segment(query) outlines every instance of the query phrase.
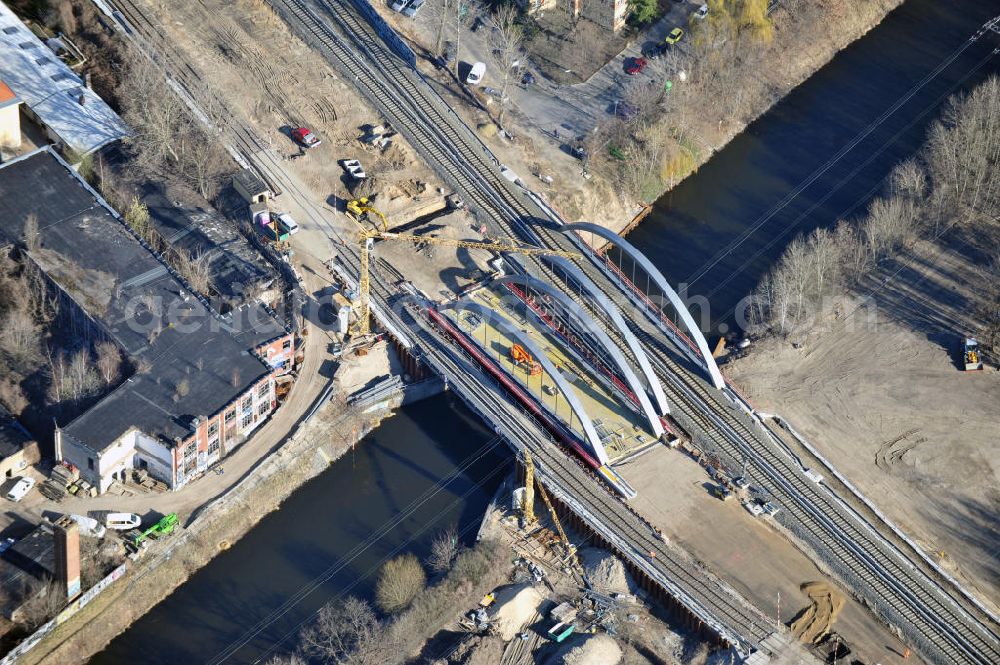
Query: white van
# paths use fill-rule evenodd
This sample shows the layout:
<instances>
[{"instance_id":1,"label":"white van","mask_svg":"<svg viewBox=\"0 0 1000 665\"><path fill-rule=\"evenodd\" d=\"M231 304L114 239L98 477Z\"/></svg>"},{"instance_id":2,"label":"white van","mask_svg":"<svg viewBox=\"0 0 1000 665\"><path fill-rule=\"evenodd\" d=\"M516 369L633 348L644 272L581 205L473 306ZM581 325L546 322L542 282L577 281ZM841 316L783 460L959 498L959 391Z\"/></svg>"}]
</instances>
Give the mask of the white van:
<instances>
[{"instance_id":1,"label":"white van","mask_svg":"<svg viewBox=\"0 0 1000 665\"><path fill-rule=\"evenodd\" d=\"M282 213L278 215L278 220L287 228L290 235L294 235L299 230L299 226L292 218L290 214L286 213Z\"/></svg>"},{"instance_id":2,"label":"white van","mask_svg":"<svg viewBox=\"0 0 1000 665\"><path fill-rule=\"evenodd\" d=\"M485 74L486 66L482 61L474 63L467 76L466 83L472 85L478 85L482 80Z\"/></svg>"},{"instance_id":3,"label":"white van","mask_svg":"<svg viewBox=\"0 0 1000 665\"><path fill-rule=\"evenodd\" d=\"M141 519L138 515L130 513L108 513L105 518L105 523L107 527L116 530L125 531L137 528L141 525Z\"/></svg>"},{"instance_id":4,"label":"white van","mask_svg":"<svg viewBox=\"0 0 1000 665\"><path fill-rule=\"evenodd\" d=\"M26 494L34 487L35 483L34 479L27 477L21 477L7 493L6 498L11 501L18 502L23 499Z\"/></svg>"}]
</instances>

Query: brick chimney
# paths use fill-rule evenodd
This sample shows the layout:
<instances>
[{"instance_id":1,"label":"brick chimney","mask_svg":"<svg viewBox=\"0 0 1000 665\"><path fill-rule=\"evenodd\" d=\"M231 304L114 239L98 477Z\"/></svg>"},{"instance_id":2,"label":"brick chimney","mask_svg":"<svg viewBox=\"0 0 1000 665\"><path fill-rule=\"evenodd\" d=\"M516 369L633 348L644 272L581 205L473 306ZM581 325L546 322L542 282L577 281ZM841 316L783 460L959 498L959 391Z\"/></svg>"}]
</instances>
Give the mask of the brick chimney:
<instances>
[{"instance_id":1,"label":"brick chimney","mask_svg":"<svg viewBox=\"0 0 1000 665\"><path fill-rule=\"evenodd\" d=\"M67 599L71 600L80 594L81 589L80 568L80 541L78 524L68 516L63 516L54 522L54 539L56 582L65 590Z\"/></svg>"}]
</instances>

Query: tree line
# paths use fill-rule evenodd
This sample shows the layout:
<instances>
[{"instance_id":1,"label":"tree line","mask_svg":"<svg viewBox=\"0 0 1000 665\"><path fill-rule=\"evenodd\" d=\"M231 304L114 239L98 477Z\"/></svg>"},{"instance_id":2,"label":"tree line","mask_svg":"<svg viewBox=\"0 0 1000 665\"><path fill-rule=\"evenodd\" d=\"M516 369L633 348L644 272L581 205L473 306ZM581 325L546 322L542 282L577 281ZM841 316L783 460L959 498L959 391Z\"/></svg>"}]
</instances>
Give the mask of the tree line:
<instances>
[{"instance_id":1,"label":"tree line","mask_svg":"<svg viewBox=\"0 0 1000 665\"><path fill-rule=\"evenodd\" d=\"M917 155L895 166L886 181L884 194L872 200L865 215L854 220L839 220L833 229L820 228L794 239L776 264L759 283L751 297L751 321L757 329L777 334L787 334L826 314L831 298L843 294L877 269L882 262L893 257L919 239L936 239L955 226L971 230L974 237L984 234L982 246L988 246L990 230L983 221L1000 216L1000 78L993 76L969 93L950 98ZM991 265L983 266L981 320L983 324L983 339L996 353L1000 329L1000 253L994 249Z\"/></svg>"}]
</instances>

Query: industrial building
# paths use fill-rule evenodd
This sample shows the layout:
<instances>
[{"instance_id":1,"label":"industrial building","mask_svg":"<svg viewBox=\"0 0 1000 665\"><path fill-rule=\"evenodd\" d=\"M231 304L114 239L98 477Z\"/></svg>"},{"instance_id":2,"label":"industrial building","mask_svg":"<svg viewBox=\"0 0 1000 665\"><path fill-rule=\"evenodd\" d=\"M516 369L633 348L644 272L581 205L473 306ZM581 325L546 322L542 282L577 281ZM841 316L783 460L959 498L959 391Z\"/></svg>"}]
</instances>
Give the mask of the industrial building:
<instances>
[{"instance_id":1,"label":"industrial building","mask_svg":"<svg viewBox=\"0 0 1000 665\"><path fill-rule=\"evenodd\" d=\"M0 483L16 476L29 466L38 462L40 457L38 444L16 419L2 407L0 407Z\"/></svg>"},{"instance_id":2,"label":"industrial building","mask_svg":"<svg viewBox=\"0 0 1000 665\"><path fill-rule=\"evenodd\" d=\"M75 161L127 135L129 130L122 120L59 56L66 44L58 38L44 42L4 3L0 1L0 82L0 139L22 132L13 125L21 119L4 110L5 87L12 92L24 116L41 127L46 137L70 161ZM7 145L16 147L21 143L19 138ZM6 145L0 140L0 148Z\"/></svg>"},{"instance_id":3,"label":"industrial building","mask_svg":"<svg viewBox=\"0 0 1000 665\"><path fill-rule=\"evenodd\" d=\"M126 380L71 422L58 422L55 434L55 458L78 467L81 477L103 493L116 481L126 481L132 469L143 469L173 490L183 486L245 440L276 407L275 377L290 371L295 350L293 333L261 302L244 305L223 315L192 290L172 268L136 237L114 210L50 147L0 165L0 196L9 204L0 226L0 246L20 243L25 219L35 215L40 230L38 247L24 255L41 269L61 298L60 307L72 311L72 324L81 340L113 340L131 365Z\"/></svg>"}]
</instances>

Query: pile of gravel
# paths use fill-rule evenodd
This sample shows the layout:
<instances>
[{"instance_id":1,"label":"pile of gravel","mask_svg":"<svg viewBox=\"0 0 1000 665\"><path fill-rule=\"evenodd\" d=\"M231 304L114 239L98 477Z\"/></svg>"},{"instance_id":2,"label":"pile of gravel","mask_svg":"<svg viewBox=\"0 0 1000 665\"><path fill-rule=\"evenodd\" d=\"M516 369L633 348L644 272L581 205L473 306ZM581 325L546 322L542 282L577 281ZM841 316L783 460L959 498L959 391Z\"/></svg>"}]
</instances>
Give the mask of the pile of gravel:
<instances>
[{"instance_id":1,"label":"pile of gravel","mask_svg":"<svg viewBox=\"0 0 1000 665\"><path fill-rule=\"evenodd\" d=\"M585 548L579 551L579 557L592 586L597 592L609 595L613 593L634 593L638 587L626 570L621 560L605 550L594 548Z\"/></svg>"},{"instance_id":2,"label":"pile of gravel","mask_svg":"<svg viewBox=\"0 0 1000 665\"><path fill-rule=\"evenodd\" d=\"M565 646L549 661L549 665L615 665L621 662L623 653L616 641L605 633L599 633L588 635L585 639L571 643Z\"/></svg>"}]
</instances>

